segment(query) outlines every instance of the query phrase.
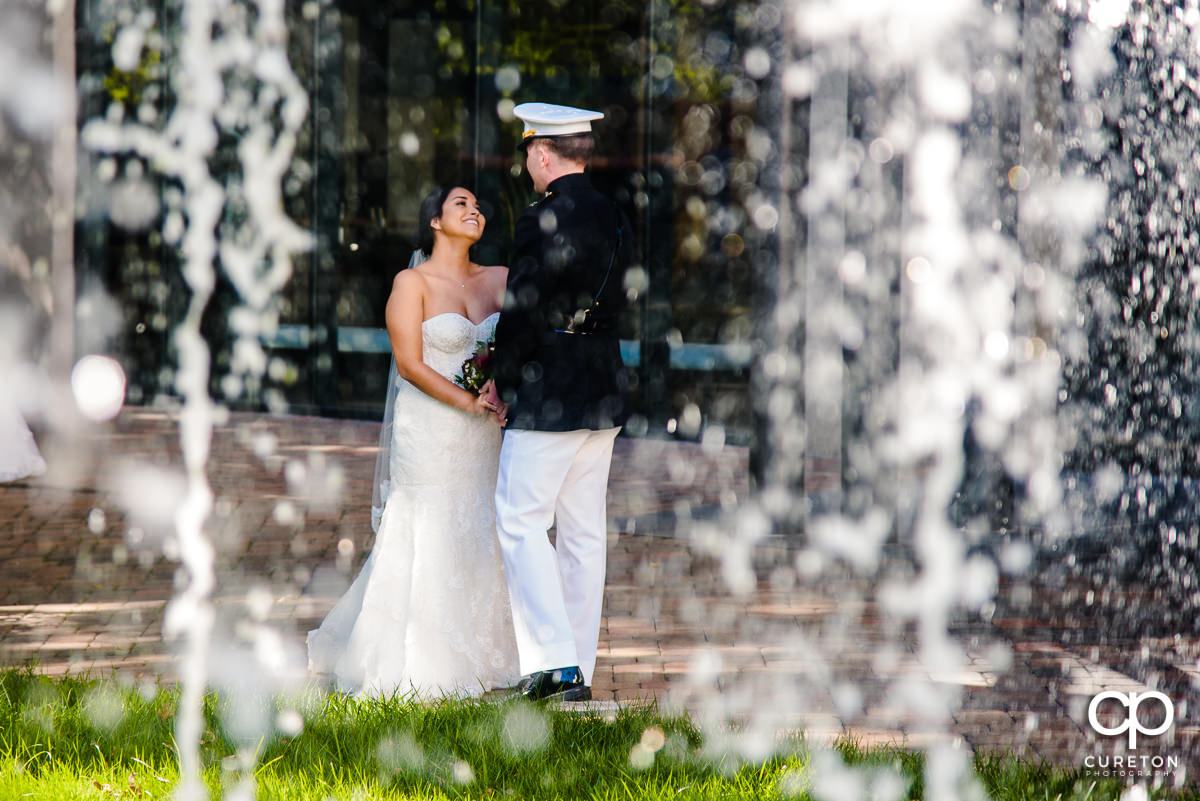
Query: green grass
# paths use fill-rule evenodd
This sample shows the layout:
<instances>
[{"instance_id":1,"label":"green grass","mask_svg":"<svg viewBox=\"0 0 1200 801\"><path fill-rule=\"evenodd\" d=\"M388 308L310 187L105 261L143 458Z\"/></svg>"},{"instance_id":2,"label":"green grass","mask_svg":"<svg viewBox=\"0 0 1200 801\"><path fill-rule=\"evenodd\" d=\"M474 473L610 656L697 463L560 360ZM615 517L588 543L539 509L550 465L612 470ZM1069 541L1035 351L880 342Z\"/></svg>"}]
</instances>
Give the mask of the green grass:
<instances>
[{"instance_id":1,"label":"green grass","mask_svg":"<svg viewBox=\"0 0 1200 801\"><path fill-rule=\"evenodd\" d=\"M238 788L254 787L251 797L283 801L385 799L560 799L673 801L691 799L807 799L812 789L811 758L801 739L782 742L774 757L750 762L721 750L684 717L664 715L652 706L631 706L614 715L567 713L515 700L447 701L423 705L406 699L358 700L313 691L256 703L210 694L205 703L206 727L201 746L206 781L213 797L236 798ZM172 688L124 686L112 680L48 679L26 671L0 672L0 799L98 800L169 799L178 778L172 732L179 693ZM1073 772L1002 757L975 760L975 774L992 798L1079 801L1118 799L1124 786L1115 781L1096 783ZM866 748L843 742L839 755L877 795L904 800L923 797L923 756L895 748ZM247 710L266 720L291 720L292 737L276 732L258 742L238 742ZM1152 791L1152 798L1197 799L1196 793L1168 795Z\"/></svg>"}]
</instances>

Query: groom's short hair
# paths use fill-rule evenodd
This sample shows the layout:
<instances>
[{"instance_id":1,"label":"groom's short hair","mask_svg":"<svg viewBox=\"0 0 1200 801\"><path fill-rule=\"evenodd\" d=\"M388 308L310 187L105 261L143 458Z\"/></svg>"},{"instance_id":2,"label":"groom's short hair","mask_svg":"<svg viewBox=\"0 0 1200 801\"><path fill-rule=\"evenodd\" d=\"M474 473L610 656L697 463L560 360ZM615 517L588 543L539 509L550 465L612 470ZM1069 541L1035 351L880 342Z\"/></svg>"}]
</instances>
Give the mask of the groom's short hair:
<instances>
[{"instance_id":1,"label":"groom's short hair","mask_svg":"<svg viewBox=\"0 0 1200 801\"><path fill-rule=\"evenodd\" d=\"M594 153L596 145L594 136L588 133L541 138L541 141L547 145L549 149L563 159L585 165L589 163Z\"/></svg>"}]
</instances>

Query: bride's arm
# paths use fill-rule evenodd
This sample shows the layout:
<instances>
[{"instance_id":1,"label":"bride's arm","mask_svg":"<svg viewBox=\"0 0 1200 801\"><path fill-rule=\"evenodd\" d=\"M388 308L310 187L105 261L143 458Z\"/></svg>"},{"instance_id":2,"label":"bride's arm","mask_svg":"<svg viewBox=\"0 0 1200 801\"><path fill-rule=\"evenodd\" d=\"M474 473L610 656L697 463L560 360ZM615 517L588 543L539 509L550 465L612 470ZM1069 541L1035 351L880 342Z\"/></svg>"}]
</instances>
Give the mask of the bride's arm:
<instances>
[{"instance_id":1,"label":"bride's arm","mask_svg":"<svg viewBox=\"0 0 1200 801\"><path fill-rule=\"evenodd\" d=\"M484 415L492 411L488 397L474 395L443 377L422 360L422 334L421 327L424 316L424 277L411 270L404 270L397 275L386 307L386 325L399 375L428 395L457 409L479 415Z\"/></svg>"}]
</instances>

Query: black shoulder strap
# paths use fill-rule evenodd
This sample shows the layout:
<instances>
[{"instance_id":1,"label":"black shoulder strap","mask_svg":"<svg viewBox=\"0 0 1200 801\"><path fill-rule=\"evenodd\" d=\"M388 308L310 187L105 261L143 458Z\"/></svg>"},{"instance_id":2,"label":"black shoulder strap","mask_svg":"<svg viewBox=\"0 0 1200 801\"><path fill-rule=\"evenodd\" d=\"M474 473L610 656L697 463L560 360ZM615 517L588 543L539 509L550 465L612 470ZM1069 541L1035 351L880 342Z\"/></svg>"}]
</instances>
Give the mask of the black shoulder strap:
<instances>
[{"instance_id":1,"label":"black shoulder strap","mask_svg":"<svg viewBox=\"0 0 1200 801\"><path fill-rule=\"evenodd\" d=\"M593 295L593 308L598 305L600 297L606 287L611 275L611 272L613 267L622 242L622 230L621 213L619 208L615 202L610 199L615 211L617 223L616 234L616 242L601 285Z\"/></svg>"},{"instance_id":2,"label":"black shoulder strap","mask_svg":"<svg viewBox=\"0 0 1200 801\"><path fill-rule=\"evenodd\" d=\"M593 296L590 307L577 310L565 329L559 329L555 333L578 334L585 334L594 333L583 328L596 321L588 319L599 308L601 296L609 281L616 257L621 247L623 228L620 209L610 198L617 216L616 242L607 267L603 280Z\"/></svg>"}]
</instances>

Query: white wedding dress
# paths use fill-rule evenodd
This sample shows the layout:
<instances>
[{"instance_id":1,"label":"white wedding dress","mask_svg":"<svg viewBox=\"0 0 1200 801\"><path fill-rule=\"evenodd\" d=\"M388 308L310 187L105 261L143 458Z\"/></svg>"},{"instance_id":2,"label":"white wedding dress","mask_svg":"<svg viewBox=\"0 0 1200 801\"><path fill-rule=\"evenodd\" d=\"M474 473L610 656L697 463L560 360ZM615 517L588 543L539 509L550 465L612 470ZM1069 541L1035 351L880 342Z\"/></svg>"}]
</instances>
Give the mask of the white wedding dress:
<instances>
[{"instance_id":1,"label":"white wedding dress","mask_svg":"<svg viewBox=\"0 0 1200 801\"><path fill-rule=\"evenodd\" d=\"M33 436L20 411L4 391L0 389L0 482L6 482L45 473L47 468Z\"/></svg>"},{"instance_id":2,"label":"white wedding dress","mask_svg":"<svg viewBox=\"0 0 1200 801\"><path fill-rule=\"evenodd\" d=\"M495 526L494 499L501 430L491 417L481 418L441 403L401 380L396 397L390 457L390 482L373 548L355 581L318 628L307 635L310 671L333 676L339 688L350 693L381 696L414 694L422 698L478 695L489 689L514 685L519 678L517 653L507 588ZM424 362L452 381L479 341L492 339L499 314L494 314L477 324L454 312L434 316L422 324Z\"/></svg>"}]
</instances>

